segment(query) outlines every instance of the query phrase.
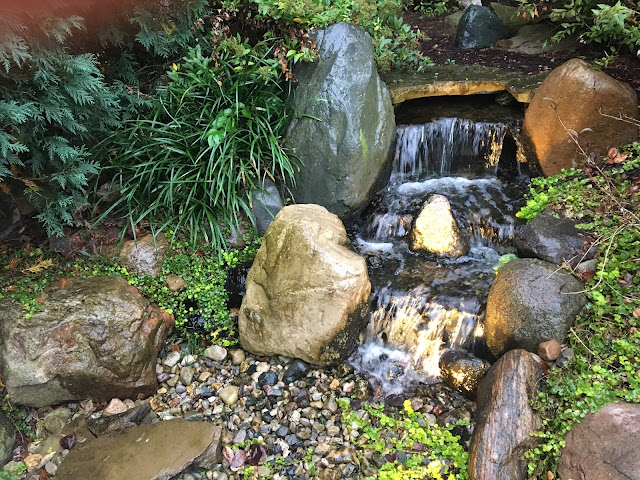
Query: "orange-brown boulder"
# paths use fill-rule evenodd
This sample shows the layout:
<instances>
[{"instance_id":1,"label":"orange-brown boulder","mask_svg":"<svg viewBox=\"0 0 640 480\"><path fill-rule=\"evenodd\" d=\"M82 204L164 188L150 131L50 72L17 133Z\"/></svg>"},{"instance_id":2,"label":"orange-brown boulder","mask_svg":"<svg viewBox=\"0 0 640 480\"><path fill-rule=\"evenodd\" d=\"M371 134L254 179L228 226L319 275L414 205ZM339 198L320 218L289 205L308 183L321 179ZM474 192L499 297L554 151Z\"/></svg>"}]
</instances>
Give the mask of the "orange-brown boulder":
<instances>
[{"instance_id":1,"label":"orange-brown boulder","mask_svg":"<svg viewBox=\"0 0 640 480\"><path fill-rule=\"evenodd\" d=\"M585 159L569 132L574 132L581 147L588 154L594 152L599 155L606 155L609 148L622 146L634 140L638 135L638 127L633 124L613 119L602 114L618 117L621 115L636 119L638 115L638 101L636 93L628 84L620 82L600 71L595 70L584 61L579 59L572 59L553 71L538 89L526 113L523 125L523 133L531 155L537 157L542 173L547 176L554 175L562 170L584 165Z\"/></svg>"}]
</instances>

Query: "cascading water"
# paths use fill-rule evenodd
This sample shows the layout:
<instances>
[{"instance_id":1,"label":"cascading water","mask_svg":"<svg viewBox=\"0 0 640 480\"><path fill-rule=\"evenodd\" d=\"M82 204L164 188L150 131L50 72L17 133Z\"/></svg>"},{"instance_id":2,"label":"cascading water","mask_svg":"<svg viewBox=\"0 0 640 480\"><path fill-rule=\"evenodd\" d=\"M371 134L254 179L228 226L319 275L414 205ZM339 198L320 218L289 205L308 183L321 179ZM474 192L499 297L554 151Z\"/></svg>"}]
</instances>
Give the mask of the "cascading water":
<instances>
[{"instance_id":1,"label":"cascading water","mask_svg":"<svg viewBox=\"0 0 640 480\"><path fill-rule=\"evenodd\" d=\"M484 307L500 256L511 251L509 244L519 224L515 216L522 201L525 182L513 178L507 183L496 175L510 163L508 171L519 171L514 153L510 157L502 151L509 131L505 124L473 121L468 119L445 117L420 125L398 126L393 169L388 186L379 193L364 217L364 221L353 230L355 248L368 259L372 289L372 312L364 343L350 359L358 371L367 372L377 394L397 393L418 382L433 383L439 381L439 357L446 348L462 349L476 353L484 353L482 324ZM440 259L409 251L409 235L414 219L432 194L444 195L449 201L458 225L467 238L470 248L467 254L459 258Z\"/></svg>"}]
</instances>

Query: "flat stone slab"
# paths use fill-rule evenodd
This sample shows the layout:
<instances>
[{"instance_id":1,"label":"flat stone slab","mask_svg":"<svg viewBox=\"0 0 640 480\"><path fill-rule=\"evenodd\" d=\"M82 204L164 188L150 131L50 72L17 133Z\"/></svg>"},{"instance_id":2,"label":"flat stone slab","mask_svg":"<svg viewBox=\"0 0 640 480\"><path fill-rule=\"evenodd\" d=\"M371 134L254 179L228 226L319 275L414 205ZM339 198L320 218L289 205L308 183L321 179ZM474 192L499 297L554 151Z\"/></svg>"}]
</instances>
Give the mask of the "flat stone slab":
<instances>
[{"instance_id":1,"label":"flat stone slab","mask_svg":"<svg viewBox=\"0 0 640 480\"><path fill-rule=\"evenodd\" d=\"M126 479L167 480L191 466L208 468L219 461L221 428L208 423L196 423L177 419L136 427L122 432L107 434L78 447L71 451L61 464L56 474L56 480L121 480Z\"/></svg>"},{"instance_id":2,"label":"flat stone slab","mask_svg":"<svg viewBox=\"0 0 640 480\"><path fill-rule=\"evenodd\" d=\"M430 67L422 72L416 73L394 72L382 75L382 79L386 83L391 95L393 104L397 105L405 101L420 98L438 96L456 96L480 94L487 94L505 91L509 93L520 103L530 103L537 89L549 73L543 72L533 75L526 75L519 72L507 72L502 69L478 66L445 65Z\"/></svg>"}]
</instances>

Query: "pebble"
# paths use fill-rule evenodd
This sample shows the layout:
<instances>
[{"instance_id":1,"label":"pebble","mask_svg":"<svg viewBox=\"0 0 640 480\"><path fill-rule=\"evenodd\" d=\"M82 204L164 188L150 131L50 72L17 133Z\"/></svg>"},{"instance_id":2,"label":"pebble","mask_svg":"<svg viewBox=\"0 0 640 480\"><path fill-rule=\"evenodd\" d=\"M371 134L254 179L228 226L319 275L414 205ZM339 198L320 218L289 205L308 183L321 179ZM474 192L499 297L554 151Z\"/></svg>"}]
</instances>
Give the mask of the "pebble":
<instances>
[{"instance_id":1,"label":"pebble","mask_svg":"<svg viewBox=\"0 0 640 480\"><path fill-rule=\"evenodd\" d=\"M183 367L180 372L180 379L183 385L189 385L192 383L194 376L196 372L195 368L191 367Z\"/></svg>"},{"instance_id":2,"label":"pebble","mask_svg":"<svg viewBox=\"0 0 640 480\"><path fill-rule=\"evenodd\" d=\"M238 400L239 387L231 385L219 390L218 394L220 398L227 406L231 406L235 404Z\"/></svg>"},{"instance_id":3,"label":"pebble","mask_svg":"<svg viewBox=\"0 0 640 480\"><path fill-rule=\"evenodd\" d=\"M103 412L103 416L106 417L115 415L126 412L128 409L125 403L119 399L113 398Z\"/></svg>"},{"instance_id":4,"label":"pebble","mask_svg":"<svg viewBox=\"0 0 640 480\"><path fill-rule=\"evenodd\" d=\"M205 350L205 356L212 360L218 362L223 362L226 358L228 353L226 349L220 346L216 345L212 345Z\"/></svg>"},{"instance_id":5,"label":"pebble","mask_svg":"<svg viewBox=\"0 0 640 480\"><path fill-rule=\"evenodd\" d=\"M277 383L278 377L276 373L272 371L266 371L261 373L258 379L258 386L261 388L266 385L273 386Z\"/></svg>"},{"instance_id":6,"label":"pebble","mask_svg":"<svg viewBox=\"0 0 640 480\"><path fill-rule=\"evenodd\" d=\"M233 366L241 365L245 360L246 356L243 350L239 349L235 350L233 350L229 352L231 358L231 362Z\"/></svg>"},{"instance_id":7,"label":"pebble","mask_svg":"<svg viewBox=\"0 0 640 480\"><path fill-rule=\"evenodd\" d=\"M283 376L283 382L286 384L292 383L306 376L309 369L309 365L303 361L299 359L295 359L290 362L288 367Z\"/></svg>"},{"instance_id":8,"label":"pebble","mask_svg":"<svg viewBox=\"0 0 640 480\"><path fill-rule=\"evenodd\" d=\"M43 459L43 455L37 454L31 454L24 458L23 461L27 467L27 471L31 471L37 467Z\"/></svg>"},{"instance_id":9,"label":"pebble","mask_svg":"<svg viewBox=\"0 0 640 480\"><path fill-rule=\"evenodd\" d=\"M181 355L179 351L172 351L167 354L167 356L162 360L162 364L170 368L174 366L180 361L181 357Z\"/></svg>"}]
</instances>

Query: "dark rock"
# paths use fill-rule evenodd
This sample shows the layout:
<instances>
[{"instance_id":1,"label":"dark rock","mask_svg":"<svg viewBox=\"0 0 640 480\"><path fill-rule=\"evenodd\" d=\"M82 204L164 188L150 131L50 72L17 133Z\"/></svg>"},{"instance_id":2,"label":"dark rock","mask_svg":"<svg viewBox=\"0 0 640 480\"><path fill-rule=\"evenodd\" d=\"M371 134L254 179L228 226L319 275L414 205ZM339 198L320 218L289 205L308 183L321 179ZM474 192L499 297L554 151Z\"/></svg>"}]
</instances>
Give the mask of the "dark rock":
<instances>
[{"instance_id":1,"label":"dark rock","mask_svg":"<svg viewBox=\"0 0 640 480\"><path fill-rule=\"evenodd\" d=\"M304 408L308 407L310 403L307 391L305 390L301 390L298 394L295 399L295 401L299 408Z\"/></svg>"},{"instance_id":2,"label":"dark rock","mask_svg":"<svg viewBox=\"0 0 640 480\"><path fill-rule=\"evenodd\" d=\"M385 398L385 405L392 407L398 408L402 408L404 403L405 398L403 395L397 394L391 394L386 397Z\"/></svg>"},{"instance_id":3,"label":"dark rock","mask_svg":"<svg viewBox=\"0 0 640 480\"><path fill-rule=\"evenodd\" d=\"M121 432L107 434L75 448L65 457L56 474L56 478L67 480L85 480L89 478L105 480L139 479L152 480L166 480L178 474L190 466L201 468L209 468L219 461L221 429L208 423L203 422L193 423L181 419L158 422L152 425L141 426ZM175 447L179 440L179 448Z\"/></svg>"},{"instance_id":4,"label":"dark rock","mask_svg":"<svg viewBox=\"0 0 640 480\"><path fill-rule=\"evenodd\" d=\"M5 414L0 411L0 468L6 464L10 460L14 444L16 440L16 430L13 424Z\"/></svg>"},{"instance_id":5,"label":"dark rock","mask_svg":"<svg viewBox=\"0 0 640 480\"><path fill-rule=\"evenodd\" d=\"M266 385L273 386L278 382L278 376L275 372L271 371L267 371L260 374L258 378L258 386L261 388Z\"/></svg>"},{"instance_id":6,"label":"dark rock","mask_svg":"<svg viewBox=\"0 0 640 480\"><path fill-rule=\"evenodd\" d=\"M563 169L584 166L586 161L581 151L593 152L600 156L606 156L610 147L624 145L636 139L638 135L638 127L632 122L614 121L602 114L616 116L623 114L632 120L638 118L638 101L636 92L628 84L617 81L603 72L596 70L586 62L580 59L572 59L554 70L540 86L528 108L524 119L522 131L524 139L528 143L530 161L538 163L543 174L549 176L558 173ZM579 137L580 150L562 124L572 129Z\"/></svg>"},{"instance_id":7,"label":"dark rock","mask_svg":"<svg viewBox=\"0 0 640 480\"><path fill-rule=\"evenodd\" d=\"M496 362L481 381L478 389L477 400L476 424L469 451L470 480L525 480L527 476L527 460L523 454L525 450L535 447L537 440L529 435L531 431L538 430L541 426L541 420L530 405L531 399L537 396L539 382L543 373L540 367L530 354L524 350L519 349L508 352Z\"/></svg>"},{"instance_id":8,"label":"dark rock","mask_svg":"<svg viewBox=\"0 0 640 480\"><path fill-rule=\"evenodd\" d=\"M640 404L614 403L606 406L595 413L589 414L579 423L575 425L565 437L566 446L562 451L561 461L558 472L561 479L598 480L602 479L621 480L640 480L640 457L637 450L640 445Z\"/></svg>"},{"instance_id":9,"label":"dark rock","mask_svg":"<svg viewBox=\"0 0 640 480\"><path fill-rule=\"evenodd\" d=\"M249 451L246 457L246 464L253 465L251 466L256 466L260 463L264 462L266 458L268 453L267 448L263 445L255 443L249 447Z\"/></svg>"},{"instance_id":10,"label":"dark rock","mask_svg":"<svg viewBox=\"0 0 640 480\"><path fill-rule=\"evenodd\" d=\"M228 308L240 308L246 292L246 279L251 266L252 262L245 262L234 267L229 270L225 284L225 289L228 296Z\"/></svg>"},{"instance_id":11,"label":"dark rock","mask_svg":"<svg viewBox=\"0 0 640 480\"><path fill-rule=\"evenodd\" d=\"M476 5L472 5L464 13L458 24L455 42L457 46L467 49L478 48L483 48L492 46L507 35L507 30L500 19L490 8Z\"/></svg>"},{"instance_id":12,"label":"dark rock","mask_svg":"<svg viewBox=\"0 0 640 480\"><path fill-rule=\"evenodd\" d=\"M595 249L589 250L585 243L587 233L576 228L577 222L563 217L557 218L545 211L523 227L514 240L515 245L518 250L518 257L534 257L558 265L565 263L574 266L584 260L590 260L595 254Z\"/></svg>"},{"instance_id":13,"label":"dark rock","mask_svg":"<svg viewBox=\"0 0 640 480\"><path fill-rule=\"evenodd\" d=\"M555 265L535 259L516 259L501 267L490 290L487 305L485 321L485 339L490 350L497 358L509 349L523 348L535 353L542 342L552 338L562 344L570 327L579 313L586 304L586 297L580 292L583 288L582 284L570 274L558 269Z\"/></svg>"},{"instance_id":14,"label":"dark rock","mask_svg":"<svg viewBox=\"0 0 640 480\"><path fill-rule=\"evenodd\" d=\"M23 306L10 299L0 299L0 373L13 402L36 407L89 398L105 402L114 398L132 398L139 394L151 396L157 389L155 369L157 354L173 325L173 317L150 303L121 277L114 276L69 278L64 286L59 282L53 282L39 296L44 302L38 312L27 319Z\"/></svg>"},{"instance_id":15,"label":"dark rock","mask_svg":"<svg viewBox=\"0 0 640 480\"><path fill-rule=\"evenodd\" d=\"M311 34L319 53L319 59L311 64L297 64L294 72L299 83L295 93L295 109L299 114L293 120L286 136L286 144L305 166L296 176L296 185L291 189L297 203L316 203L324 206L330 211L340 216L364 206L381 181L385 180L389 173L391 148L395 139L395 118L388 90L378 75L370 36L361 28L351 24L339 23Z\"/></svg>"},{"instance_id":16,"label":"dark rock","mask_svg":"<svg viewBox=\"0 0 640 480\"><path fill-rule=\"evenodd\" d=\"M277 187L270 179L265 179L262 191L256 191L252 192L250 209L255 223L255 228L260 236L264 235L268 227L277 214L284 206L283 202Z\"/></svg>"},{"instance_id":17,"label":"dark rock","mask_svg":"<svg viewBox=\"0 0 640 480\"><path fill-rule=\"evenodd\" d=\"M71 434L66 435L60 439L59 443L61 448L68 450L72 449L76 446L77 442L77 434L75 433L69 433Z\"/></svg>"},{"instance_id":18,"label":"dark rock","mask_svg":"<svg viewBox=\"0 0 640 480\"><path fill-rule=\"evenodd\" d=\"M110 416L102 416L98 418L89 417L87 420L87 427L96 438L107 433L122 431L141 425L145 425L157 422L157 417L151 408L149 402L145 402L140 405L126 411L122 413Z\"/></svg>"},{"instance_id":19,"label":"dark rock","mask_svg":"<svg viewBox=\"0 0 640 480\"><path fill-rule=\"evenodd\" d=\"M285 372L283 378L283 383L288 384L294 382L306 376L310 366L303 361L298 359L291 360L291 362Z\"/></svg>"},{"instance_id":20,"label":"dark rock","mask_svg":"<svg viewBox=\"0 0 640 480\"><path fill-rule=\"evenodd\" d=\"M441 356L439 363L440 373L447 384L463 394L474 397L479 383L491 366L487 361L480 359L465 351L459 350L447 350Z\"/></svg>"},{"instance_id":21,"label":"dark rock","mask_svg":"<svg viewBox=\"0 0 640 480\"><path fill-rule=\"evenodd\" d=\"M351 392L352 396L363 401L368 401L373 394L373 389L369 381L365 379L359 379L355 381L355 384Z\"/></svg>"}]
</instances>

